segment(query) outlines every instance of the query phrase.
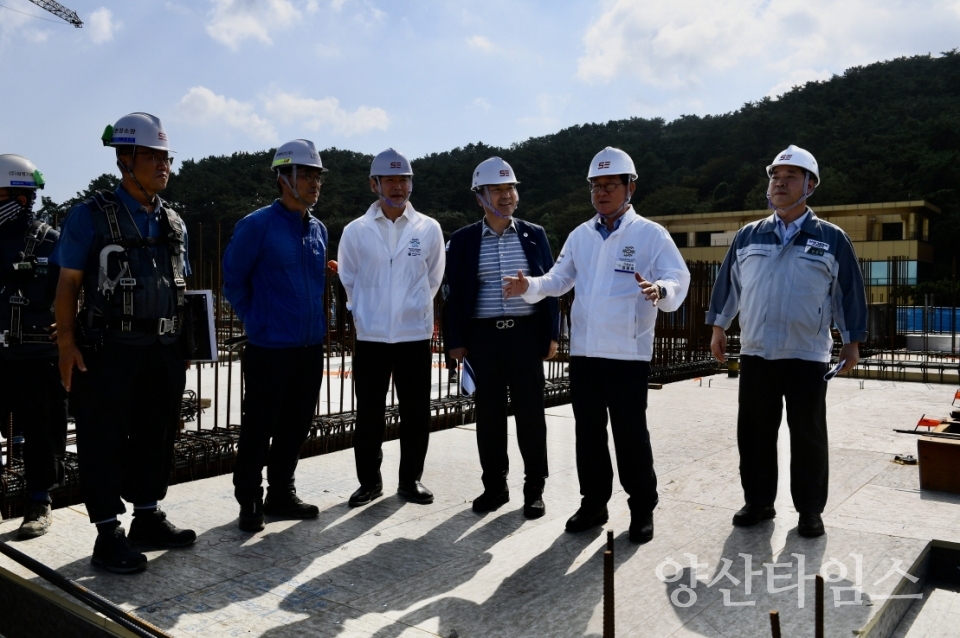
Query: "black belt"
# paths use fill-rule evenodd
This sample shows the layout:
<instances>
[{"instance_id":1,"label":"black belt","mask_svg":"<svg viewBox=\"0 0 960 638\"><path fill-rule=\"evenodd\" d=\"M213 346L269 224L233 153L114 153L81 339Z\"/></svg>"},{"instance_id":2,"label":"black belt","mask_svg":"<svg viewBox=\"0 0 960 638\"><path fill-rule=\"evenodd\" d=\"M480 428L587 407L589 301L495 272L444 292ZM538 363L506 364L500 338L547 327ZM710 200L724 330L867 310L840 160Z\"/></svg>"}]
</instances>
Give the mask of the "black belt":
<instances>
[{"instance_id":1,"label":"black belt","mask_svg":"<svg viewBox=\"0 0 960 638\"><path fill-rule=\"evenodd\" d=\"M522 326L533 321L535 317L534 315L526 315L522 316L506 316L491 318L474 318L473 321L478 325L488 328L493 328L501 330L506 330Z\"/></svg>"},{"instance_id":2,"label":"black belt","mask_svg":"<svg viewBox=\"0 0 960 638\"><path fill-rule=\"evenodd\" d=\"M108 319L94 314L90 327L97 329L106 329L118 332L135 332L162 335L176 332L179 327L180 320L176 318L142 319L125 320L121 318L112 318Z\"/></svg>"}]
</instances>

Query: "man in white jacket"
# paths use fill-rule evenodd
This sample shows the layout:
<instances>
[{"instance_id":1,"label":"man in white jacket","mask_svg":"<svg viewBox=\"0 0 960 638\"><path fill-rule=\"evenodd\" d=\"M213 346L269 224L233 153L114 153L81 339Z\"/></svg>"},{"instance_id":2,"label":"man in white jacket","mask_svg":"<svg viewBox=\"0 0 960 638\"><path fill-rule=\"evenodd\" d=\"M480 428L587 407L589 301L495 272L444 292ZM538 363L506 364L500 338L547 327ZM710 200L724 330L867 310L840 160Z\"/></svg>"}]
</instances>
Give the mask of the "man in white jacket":
<instances>
[{"instance_id":1,"label":"man in white jacket","mask_svg":"<svg viewBox=\"0 0 960 638\"><path fill-rule=\"evenodd\" d=\"M560 296L577 286L572 311L570 374L572 405L576 421L576 456L582 499L580 509L565 523L567 532L581 532L603 524L609 519L606 505L612 494L613 471L607 441L608 412L617 455L620 480L629 497L631 516L629 539L640 544L653 539L653 511L658 503L657 484L646 418L647 386L657 312L678 310L687 293L690 276L684 261L666 229L636 214L629 202L634 192L637 175L632 159L623 151L609 146L594 157L588 173L592 203L597 214L571 232L553 268L543 277L507 277L503 291L507 297L519 295L532 304L547 296Z\"/></svg>"},{"instance_id":2,"label":"man in white jacket","mask_svg":"<svg viewBox=\"0 0 960 638\"><path fill-rule=\"evenodd\" d=\"M370 188L379 198L363 215L346 226L338 248L338 272L347 294L347 305L353 316L357 338L352 364L357 399L354 450L360 487L350 497L349 506L363 506L382 494L382 442L384 437L386 397L392 374L399 401L401 455L397 493L411 501L424 504L433 502L433 494L420 483L429 439L431 354L430 340L434 332L433 299L440 287L445 267L444 239L438 222L416 211L409 202L413 172L409 161L401 153L389 148L376 156L371 165Z\"/></svg>"}]
</instances>

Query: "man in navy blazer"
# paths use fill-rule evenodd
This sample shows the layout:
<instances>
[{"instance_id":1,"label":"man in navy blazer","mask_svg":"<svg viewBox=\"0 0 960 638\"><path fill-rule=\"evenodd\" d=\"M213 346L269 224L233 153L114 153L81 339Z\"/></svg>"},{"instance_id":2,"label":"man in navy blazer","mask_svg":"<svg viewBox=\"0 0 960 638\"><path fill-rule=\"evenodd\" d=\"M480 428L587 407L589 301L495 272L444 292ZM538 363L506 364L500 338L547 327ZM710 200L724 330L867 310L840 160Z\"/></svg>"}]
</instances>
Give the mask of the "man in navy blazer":
<instances>
[{"instance_id":1,"label":"man in navy blazer","mask_svg":"<svg viewBox=\"0 0 960 638\"><path fill-rule=\"evenodd\" d=\"M445 342L450 357L459 361L468 358L475 376L476 394L477 434L484 491L472 504L477 513L493 511L508 501L507 408L508 387L516 422L518 444L525 464L524 515L535 519L546 513L542 495L547 474L546 431L543 396L544 382L543 361L555 355L559 338L559 315L557 299L550 297L532 306L519 299L503 299L502 278L522 271L524 275L538 276L548 272L554 263L544 228L512 217L519 200L513 168L497 156L482 162L474 172L472 186L485 218L453 233L448 248L446 270L449 292L444 311Z\"/></svg>"}]
</instances>

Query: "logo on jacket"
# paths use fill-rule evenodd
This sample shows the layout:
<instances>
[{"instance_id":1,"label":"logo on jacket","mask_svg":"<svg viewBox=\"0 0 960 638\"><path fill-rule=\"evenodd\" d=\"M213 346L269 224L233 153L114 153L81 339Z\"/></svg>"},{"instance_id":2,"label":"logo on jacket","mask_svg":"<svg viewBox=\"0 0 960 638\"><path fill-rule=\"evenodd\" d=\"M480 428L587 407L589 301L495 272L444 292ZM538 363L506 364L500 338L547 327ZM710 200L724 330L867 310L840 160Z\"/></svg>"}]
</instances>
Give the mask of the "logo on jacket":
<instances>
[{"instance_id":1,"label":"logo on jacket","mask_svg":"<svg viewBox=\"0 0 960 638\"><path fill-rule=\"evenodd\" d=\"M410 240L407 256L417 257L421 256L422 250L420 247L420 242L419 238L414 238Z\"/></svg>"}]
</instances>

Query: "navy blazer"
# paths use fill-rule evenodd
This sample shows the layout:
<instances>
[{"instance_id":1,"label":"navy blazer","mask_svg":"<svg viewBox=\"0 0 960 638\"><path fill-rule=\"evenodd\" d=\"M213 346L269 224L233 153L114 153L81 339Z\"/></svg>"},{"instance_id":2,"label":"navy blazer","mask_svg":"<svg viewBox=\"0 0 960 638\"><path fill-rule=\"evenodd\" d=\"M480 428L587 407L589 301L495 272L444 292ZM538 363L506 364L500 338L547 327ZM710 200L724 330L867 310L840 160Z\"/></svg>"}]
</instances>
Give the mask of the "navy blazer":
<instances>
[{"instance_id":1,"label":"navy blazer","mask_svg":"<svg viewBox=\"0 0 960 638\"><path fill-rule=\"evenodd\" d=\"M444 306L444 339L447 352L458 347L470 347L467 327L473 315L479 289L478 273L482 227L482 220L458 230L451 237L446 258L446 276L449 293ZM554 262L546 234L541 226L514 218L514 223L529 266L529 276L541 276L550 270ZM533 316L538 318L538 333L544 357L548 354L550 340L559 341L559 305L556 298L548 297L535 304L537 311Z\"/></svg>"}]
</instances>

